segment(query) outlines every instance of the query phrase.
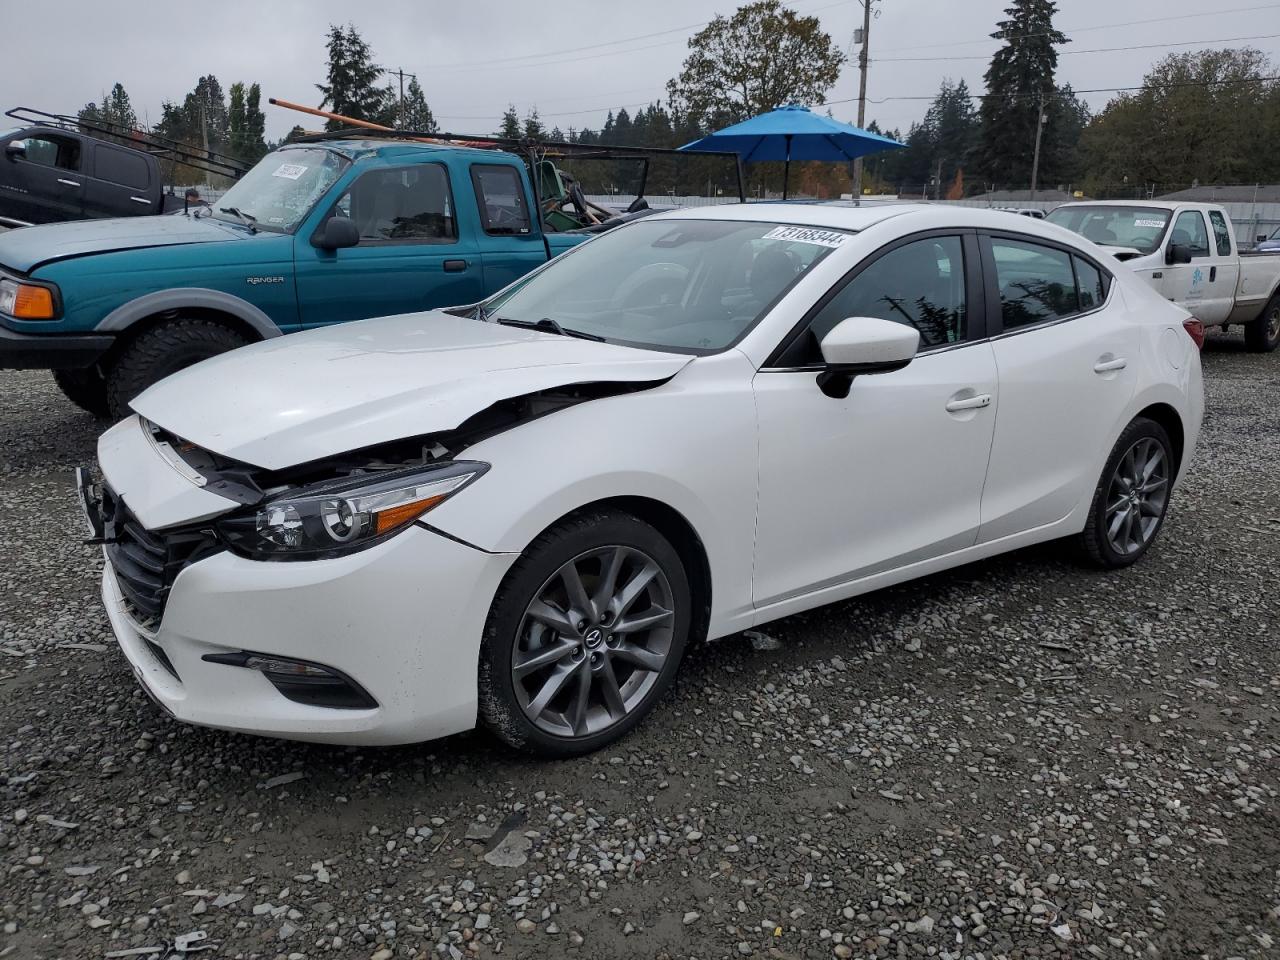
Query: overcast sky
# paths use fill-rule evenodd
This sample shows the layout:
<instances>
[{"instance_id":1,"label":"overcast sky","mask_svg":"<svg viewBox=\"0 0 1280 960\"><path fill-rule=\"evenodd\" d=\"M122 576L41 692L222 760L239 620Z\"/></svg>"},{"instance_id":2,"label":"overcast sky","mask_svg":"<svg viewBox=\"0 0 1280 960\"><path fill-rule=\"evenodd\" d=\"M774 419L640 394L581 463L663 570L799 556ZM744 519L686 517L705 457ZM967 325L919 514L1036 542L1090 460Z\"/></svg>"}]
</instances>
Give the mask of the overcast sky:
<instances>
[{"instance_id":1,"label":"overcast sky","mask_svg":"<svg viewBox=\"0 0 1280 960\"><path fill-rule=\"evenodd\" d=\"M665 82L679 71L689 36L714 15L735 10L735 0L645 0L637 4L584 0L536 3L525 0L376 0L361 4L331 0L221 0L188 17L185 6L150 0L29 2L5 2L5 35L32 41L10 44L0 62L0 101L71 113L122 81L141 119L156 121L163 99L180 100L202 74L214 73L226 90L235 80L261 83L269 138L282 136L302 115L265 105L269 95L317 106L325 67L324 36L328 23L353 21L385 68L416 72L441 127L452 132L492 133L508 102L523 112L536 105L548 126L600 127L607 110L665 98ZM1280 61L1280 0L1221 0L1223 8L1197 0L1060 0L1056 23L1073 41L1061 49L1059 78L1081 90L1138 84L1149 65L1167 52L1252 44ZM998 45L987 37L1009 0L878 0L872 35L867 119L903 129L921 116L943 77L964 78L979 93L987 61ZM862 22L859 0L795 0L793 9L817 16L842 49L850 52L853 28ZM837 119L856 120L857 71L850 64L827 98ZM1095 109L1104 105L1110 93L1087 94ZM52 47L34 40L56 37Z\"/></svg>"}]
</instances>

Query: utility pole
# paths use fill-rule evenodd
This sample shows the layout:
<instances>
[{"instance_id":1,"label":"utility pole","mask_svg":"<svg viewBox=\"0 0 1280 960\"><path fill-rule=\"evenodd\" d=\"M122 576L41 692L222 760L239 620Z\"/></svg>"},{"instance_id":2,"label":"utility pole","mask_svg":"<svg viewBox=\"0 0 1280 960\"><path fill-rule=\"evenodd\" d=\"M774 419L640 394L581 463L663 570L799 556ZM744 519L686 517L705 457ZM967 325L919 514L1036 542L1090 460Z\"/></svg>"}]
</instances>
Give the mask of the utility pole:
<instances>
[{"instance_id":1,"label":"utility pole","mask_svg":"<svg viewBox=\"0 0 1280 960\"><path fill-rule=\"evenodd\" d=\"M1046 120L1043 96L1040 101L1037 122L1030 190L1030 201L1034 202L1036 197L1038 170L1042 133Z\"/></svg>"},{"instance_id":2,"label":"utility pole","mask_svg":"<svg viewBox=\"0 0 1280 960\"><path fill-rule=\"evenodd\" d=\"M858 128L864 128L868 62L869 36L872 4L875 0L861 0L864 9L863 26L861 30L861 44L859 56L859 71L860 75L858 100L857 123ZM862 193L863 167L862 157L857 157L854 161L852 192L855 205L860 205Z\"/></svg>"},{"instance_id":3,"label":"utility pole","mask_svg":"<svg viewBox=\"0 0 1280 960\"><path fill-rule=\"evenodd\" d=\"M405 125L405 103L404 86L405 76L415 81L417 76L411 73L406 73L401 67L395 74L399 80L399 102L397 127L403 129Z\"/></svg>"}]
</instances>

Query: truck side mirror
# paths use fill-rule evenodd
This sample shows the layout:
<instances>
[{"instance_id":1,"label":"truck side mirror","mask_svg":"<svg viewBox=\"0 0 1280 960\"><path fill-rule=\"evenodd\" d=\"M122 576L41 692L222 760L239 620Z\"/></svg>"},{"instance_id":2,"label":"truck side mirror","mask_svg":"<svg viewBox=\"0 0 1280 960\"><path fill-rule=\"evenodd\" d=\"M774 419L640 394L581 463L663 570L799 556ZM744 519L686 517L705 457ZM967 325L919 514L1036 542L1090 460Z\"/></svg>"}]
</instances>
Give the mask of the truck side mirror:
<instances>
[{"instance_id":1,"label":"truck side mirror","mask_svg":"<svg viewBox=\"0 0 1280 960\"><path fill-rule=\"evenodd\" d=\"M25 142L21 140L8 142L5 147L5 154L10 160L14 160L26 157L26 146Z\"/></svg>"},{"instance_id":2,"label":"truck side mirror","mask_svg":"<svg viewBox=\"0 0 1280 960\"><path fill-rule=\"evenodd\" d=\"M1260 243L1264 242L1268 239L1267 235L1258 234L1260 235L1256 235L1255 243Z\"/></svg>"},{"instance_id":3,"label":"truck side mirror","mask_svg":"<svg viewBox=\"0 0 1280 960\"><path fill-rule=\"evenodd\" d=\"M331 250L353 247L359 244L360 236L358 228L350 218L335 216L328 219L317 231L312 240L312 244L320 249Z\"/></svg>"},{"instance_id":4,"label":"truck side mirror","mask_svg":"<svg viewBox=\"0 0 1280 960\"><path fill-rule=\"evenodd\" d=\"M1189 264L1192 260L1192 252L1189 246L1183 244L1171 243L1167 249L1166 254L1166 265L1183 264Z\"/></svg>"}]
</instances>

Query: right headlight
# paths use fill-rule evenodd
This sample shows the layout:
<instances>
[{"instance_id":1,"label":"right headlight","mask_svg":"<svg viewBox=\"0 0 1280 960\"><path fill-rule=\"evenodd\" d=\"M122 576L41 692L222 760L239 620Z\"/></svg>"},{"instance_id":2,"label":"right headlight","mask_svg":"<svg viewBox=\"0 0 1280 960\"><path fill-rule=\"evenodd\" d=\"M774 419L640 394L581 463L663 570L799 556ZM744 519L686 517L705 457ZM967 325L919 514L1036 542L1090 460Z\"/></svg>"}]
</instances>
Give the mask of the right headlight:
<instances>
[{"instance_id":1,"label":"right headlight","mask_svg":"<svg viewBox=\"0 0 1280 960\"><path fill-rule=\"evenodd\" d=\"M290 491L260 505L255 514L225 518L217 524L220 533L235 550L256 559L277 560L316 559L356 552L390 537L468 485L488 469L488 463L460 461L429 469L367 475Z\"/></svg>"}]
</instances>

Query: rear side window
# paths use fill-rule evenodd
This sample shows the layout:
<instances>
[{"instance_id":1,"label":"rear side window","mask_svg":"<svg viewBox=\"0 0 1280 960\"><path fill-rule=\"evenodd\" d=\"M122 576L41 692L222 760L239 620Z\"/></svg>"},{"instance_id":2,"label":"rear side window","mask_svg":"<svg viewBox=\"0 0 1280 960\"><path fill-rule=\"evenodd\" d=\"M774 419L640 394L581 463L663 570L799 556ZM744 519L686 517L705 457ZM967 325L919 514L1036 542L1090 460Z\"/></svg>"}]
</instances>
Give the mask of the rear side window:
<instances>
[{"instance_id":1,"label":"rear side window","mask_svg":"<svg viewBox=\"0 0 1280 960\"><path fill-rule=\"evenodd\" d=\"M486 233L496 235L512 235L527 234L531 232L531 223L521 179L515 168L507 165L478 165L471 166L471 176L477 198L482 224Z\"/></svg>"},{"instance_id":2,"label":"rear side window","mask_svg":"<svg viewBox=\"0 0 1280 960\"><path fill-rule=\"evenodd\" d=\"M883 254L862 270L837 293L815 316L810 327L811 360L821 359L816 350L823 337L842 320L851 317L876 317L912 326L920 332L921 350L962 341L966 334L966 294L962 242L959 237L947 236L916 240Z\"/></svg>"},{"instance_id":3,"label":"rear side window","mask_svg":"<svg viewBox=\"0 0 1280 960\"><path fill-rule=\"evenodd\" d=\"M372 170L358 177L337 203L335 214L353 219L363 242L453 243L457 238L456 219L447 171L438 163L427 163L404 168Z\"/></svg>"},{"instance_id":4,"label":"rear side window","mask_svg":"<svg viewBox=\"0 0 1280 960\"><path fill-rule=\"evenodd\" d=\"M1009 330L1064 318L1080 312L1071 255L1062 250L1033 243L994 237L990 243L995 264L1004 330Z\"/></svg>"},{"instance_id":5,"label":"rear side window","mask_svg":"<svg viewBox=\"0 0 1280 960\"><path fill-rule=\"evenodd\" d=\"M1232 247L1229 227L1223 214L1217 210L1208 212L1215 239L1218 256L1230 256Z\"/></svg>"},{"instance_id":6,"label":"rear side window","mask_svg":"<svg viewBox=\"0 0 1280 960\"><path fill-rule=\"evenodd\" d=\"M1106 299L1107 287L1106 282L1108 278L1097 268L1087 261L1077 257L1074 260L1078 289L1079 304L1081 312L1099 308Z\"/></svg>"},{"instance_id":7,"label":"rear side window","mask_svg":"<svg viewBox=\"0 0 1280 960\"><path fill-rule=\"evenodd\" d=\"M1199 211L1183 211L1176 217L1169 244L1179 244L1189 248L1193 258L1210 256L1209 243L1203 217Z\"/></svg>"},{"instance_id":8,"label":"rear side window","mask_svg":"<svg viewBox=\"0 0 1280 960\"><path fill-rule=\"evenodd\" d=\"M148 165L143 157L135 153L100 144L94 150L94 174L96 178L140 190L147 189L150 180Z\"/></svg>"}]
</instances>

